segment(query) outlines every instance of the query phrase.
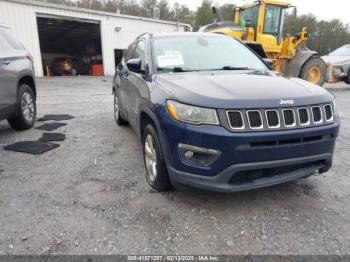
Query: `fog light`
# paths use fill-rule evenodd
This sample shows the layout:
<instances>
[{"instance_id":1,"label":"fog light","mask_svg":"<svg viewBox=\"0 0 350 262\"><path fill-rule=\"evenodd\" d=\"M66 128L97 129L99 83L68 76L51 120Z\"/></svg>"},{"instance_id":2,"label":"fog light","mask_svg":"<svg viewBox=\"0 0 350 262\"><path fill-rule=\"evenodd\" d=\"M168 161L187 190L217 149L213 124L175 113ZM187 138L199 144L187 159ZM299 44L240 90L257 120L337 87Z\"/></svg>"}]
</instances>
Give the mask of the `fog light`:
<instances>
[{"instance_id":1,"label":"fog light","mask_svg":"<svg viewBox=\"0 0 350 262\"><path fill-rule=\"evenodd\" d=\"M184 155L187 160L191 160L189 159L193 158L194 153L192 152L194 151L186 151Z\"/></svg>"},{"instance_id":2,"label":"fog light","mask_svg":"<svg viewBox=\"0 0 350 262\"><path fill-rule=\"evenodd\" d=\"M204 165L208 165L215 161L221 153L219 150L217 150L206 148L189 145L180 143L178 146L179 146L180 151L182 158L185 162L196 164Z\"/></svg>"}]
</instances>

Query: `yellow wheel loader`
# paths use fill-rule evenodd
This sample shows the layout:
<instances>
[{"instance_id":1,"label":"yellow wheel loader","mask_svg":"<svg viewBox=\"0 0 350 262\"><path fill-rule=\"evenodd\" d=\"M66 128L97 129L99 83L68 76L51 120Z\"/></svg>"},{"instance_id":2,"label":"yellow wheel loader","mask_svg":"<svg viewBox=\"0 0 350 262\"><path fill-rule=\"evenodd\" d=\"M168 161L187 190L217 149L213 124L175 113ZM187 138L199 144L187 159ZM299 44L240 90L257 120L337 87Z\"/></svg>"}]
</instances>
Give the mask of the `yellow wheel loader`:
<instances>
[{"instance_id":1,"label":"yellow wheel loader","mask_svg":"<svg viewBox=\"0 0 350 262\"><path fill-rule=\"evenodd\" d=\"M273 61L273 69L279 72L286 77L299 77L315 84L322 86L326 80L327 76L327 65L322 59L318 57L317 52L308 49L305 44L308 38L307 30L305 26L297 36L283 36L283 26L285 10L289 8L294 8L293 12L296 16L296 8L285 2L273 0L260 0L245 4L234 9L234 22L224 21L218 8L213 7L213 11L215 19L213 23L203 27L198 31L219 33L231 36L243 42L263 58Z\"/></svg>"}]
</instances>

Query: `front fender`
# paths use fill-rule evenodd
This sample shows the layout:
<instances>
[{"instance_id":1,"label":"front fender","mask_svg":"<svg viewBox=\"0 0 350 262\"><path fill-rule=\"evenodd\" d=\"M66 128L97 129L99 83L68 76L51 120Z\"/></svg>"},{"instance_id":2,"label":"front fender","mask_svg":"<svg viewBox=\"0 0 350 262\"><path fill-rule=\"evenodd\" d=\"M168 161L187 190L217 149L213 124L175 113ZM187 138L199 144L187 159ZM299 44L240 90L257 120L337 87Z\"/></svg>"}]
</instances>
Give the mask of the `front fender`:
<instances>
[{"instance_id":1,"label":"front fender","mask_svg":"<svg viewBox=\"0 0 350 262\"><path fill-rule=\"evenodd\" d=\"M167 148L167 144L165 141L164 133L163 133L161 125L155 111L154 111L147 106L145 105L141 105L140 110L139 116L141 116L142 113L147 114L147 115L152 121L154 125L158 135L159 140L161 145L161 149L165 157L165 161L167 162L167 157L169 151ZM141 124L141 119L139 119L139 127L137 131L138 135L139 135L140 139L142 139L142 135L141 133L142 127L141 129L142 122Z\"/></svg>"}]
</instances>

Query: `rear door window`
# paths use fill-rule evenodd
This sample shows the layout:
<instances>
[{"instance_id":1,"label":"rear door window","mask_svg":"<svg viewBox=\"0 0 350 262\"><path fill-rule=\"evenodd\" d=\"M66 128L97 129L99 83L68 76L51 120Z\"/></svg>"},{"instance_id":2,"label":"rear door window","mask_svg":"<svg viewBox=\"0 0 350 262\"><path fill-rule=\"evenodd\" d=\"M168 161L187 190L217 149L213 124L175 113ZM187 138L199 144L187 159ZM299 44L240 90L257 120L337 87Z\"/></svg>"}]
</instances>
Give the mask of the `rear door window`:
<instances>
[{"instance_id":1,"label":"rear door window","mask_svg":"<svg viewBox=\"0 0 350 262\"><path fill-rule=\"evenodd\" d=\"M13 49L18 50L23 50L25 49L23 45L17 40L13 34L9 29L4 27L0 27L0 34Z\"/></svg>"}]
</instances>

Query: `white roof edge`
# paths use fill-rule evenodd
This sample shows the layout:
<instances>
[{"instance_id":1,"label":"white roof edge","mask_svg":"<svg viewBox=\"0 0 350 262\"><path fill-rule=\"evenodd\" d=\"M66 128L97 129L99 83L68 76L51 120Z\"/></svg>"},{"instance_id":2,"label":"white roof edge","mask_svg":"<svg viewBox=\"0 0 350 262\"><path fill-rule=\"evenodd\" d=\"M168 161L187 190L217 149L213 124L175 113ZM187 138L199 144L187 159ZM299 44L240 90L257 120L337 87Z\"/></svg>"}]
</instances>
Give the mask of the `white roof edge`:
<instances>
[{"instance_id":1,"label":"white roof edge","mask_svg":"<svg viewBox=\"0 0 350 262\"><path fill-rule=\"evenodd\" d=\"M0 0L1 1L8 2L12 2L20 4L28 5L41 6L55 8L65 10L81 12L86 13L95 14L104 16L115 17L125 18L129 19L145 21L160 23L165 24L177 25L178 24L176 22L147 18L135 16L119 14L108 12L77 7L64 5L49 3L40 2L33 0ZM181 26L186 26L191 28L191 25L183 23L179 23L178 25Z\"/></svg>"}]
</instances>

